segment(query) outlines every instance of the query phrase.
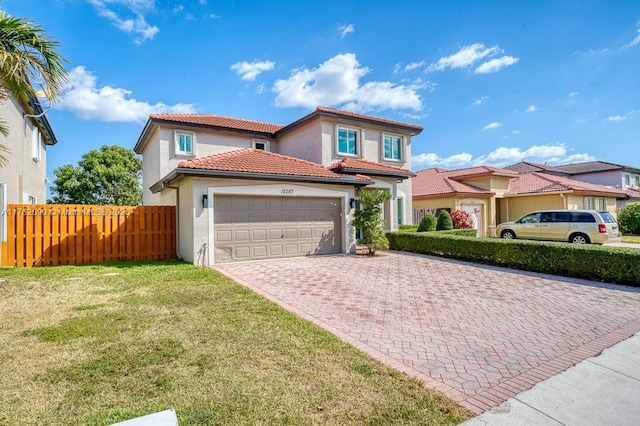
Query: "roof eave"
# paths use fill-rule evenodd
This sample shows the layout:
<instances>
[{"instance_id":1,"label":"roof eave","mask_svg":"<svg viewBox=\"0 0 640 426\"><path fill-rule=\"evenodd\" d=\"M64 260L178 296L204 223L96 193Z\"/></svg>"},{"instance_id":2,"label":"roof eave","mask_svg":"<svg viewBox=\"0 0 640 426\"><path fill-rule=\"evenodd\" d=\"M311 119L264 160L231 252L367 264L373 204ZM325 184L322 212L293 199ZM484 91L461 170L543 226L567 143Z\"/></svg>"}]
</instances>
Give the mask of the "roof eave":
<instances>
[{"instance_id":1,"label":"roof eave","mask_svg":"<svg viewBox=\"0 0 640 426\"><path fill-rule=\"evenodd\" d=\"M333 112L319 111L317 109L272 134L274 137L278 137L283 134L287 133L309 122L321 117L339 118L344 120L360 122L371 124L382 127L389 127L403 130L410 134L410 136L415 136L419 134L423 131L423 128L415 126L405 126L400 124L386 123L380 122L373 119L369 119L349 116Z\"/></svg>"},{"instance_id":2,"label":"roof eave","mask_svg":"<svg viewBox=\"0 0 640 426\"><path fill-rule=\"evenodd\" d=\"M416 173L410 173L387 171L382 171L376 170L355 168L349 167L340 168L340 172L347 173L361 174L375 176L379 176L394 177L406 179L417 176Z\"/></svg>"},{"instance_id":3,"label":"roof eave","mask_svg":"<svg viewBox=\"0 0 640 426\"><path fill-rule=\"evenodd\" d=\"M177 168L149 188L154 193L158 192L176 182L184 176L203 177L237 178L246 179L254 179L278 181L290 181L312 183L318 183L359 186L366 186L374 183L371 181L366 181L349 177L332 178L308 176L287 175L260 173L255 173L231 171L183 168Z\"/></svg>"},{"instance_id":4,"label":"roof eave","mask_svg":"<svg viewBox=\"0 0 640 426\"><path fill-rule=\"evenodd\" d=\"M428 194L424 195L413 195L412 198L413 200L430 199L450 197L464 197L487 198L491 198L496 194L492 193L484 193L462 192L451 192L449 193Z\"/></svg>"}]
</instances>

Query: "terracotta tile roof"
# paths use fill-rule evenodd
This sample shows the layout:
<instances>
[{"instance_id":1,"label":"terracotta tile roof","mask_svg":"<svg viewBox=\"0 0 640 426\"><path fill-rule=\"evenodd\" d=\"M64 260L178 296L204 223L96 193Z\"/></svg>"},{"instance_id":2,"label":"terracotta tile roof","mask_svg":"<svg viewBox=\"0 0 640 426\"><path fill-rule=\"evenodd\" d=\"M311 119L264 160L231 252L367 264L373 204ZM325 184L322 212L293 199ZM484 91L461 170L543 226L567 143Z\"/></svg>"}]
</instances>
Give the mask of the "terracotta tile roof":
<instances>
[{"instance_id":1,"label":"terracotta tile roof","mask_svg":"<svg viewBox=\"0 0 640 426\"><path fill-rule=\"evenodd\" d=\"M558 170L570 174L581 174L601 171L620 170L624 169L626 167L621 165L599 161L593 161L591 162L587 162L577 163L555 166L554 165L553 170Z\"/></svg>"},{"instance_id":2,"label":"terracotta tile roof","mask_svg":"<svg viewBox=\"0 0 640 426\"><path fill-rule=\"evenodd\" d=\"M319 106L314 111L286 126L277 132L276 136L283 134L300 126L309 121L321 116L335 117L367 123L390 127L410 132L412 134L416 135L423 131L423 127L418 125L391 120L386 119L327 107Z\"/></svg>"},{"instance_id":3,"label":"terracotta tile roof","mask_svg":"<svg viewBox=\"0 0 640 426\"><path fill-rule=\"evenodd\" d=\"M519 175L514 171L490 166L477 166L475 167L458 169L446 171L448 177L452 179L461 180L471 178L490 176L494 175L499 176L515 176Z\"/></svg>"},{"instance_id":4,"label":"terracotta tile roof","mask_svg":"<svg viewBox=\"0 0 640 426\"><path fill-rule=\"evenodd\" d=\"M483 198L489 198L494 195L492 192L452 179L450 175L463 170L470 170L466 169L453 170L451 171L439 168L431 168L417 172L416 176L412 180L412 196L417 199L424 198L436 198L446 196L473 196Z\"/></svg>"},{"instance_id":5,"label":"terracotta tile roof","mask_svg":"<svg viewBox=\"0 0 640 426\"><path fill-rule=\"evenodd\" d=\"M573 175L602 172L605 171L626 170L636 172L640 172L639 168L601 161L586 162L552 166L530 162L523 161L504 168L520 173L537 172L546 172L552 174L569 176Z\"/></svg>"},{"instance_id":6,"label":"terracotta tile roof","mask_svg":"<svg viewBox=\"0 0 640 426\"><path fill-rule=\"evenodd\" d=\"M295 158L251 148L246 148L215 155L183 161L178 164L178 169L189 169L210 170L241 173L246 174L277 175L323 178L328 180L346 178L364 181L370 181L368 177L359 175L355 176L337 173L319 164Z\"/></svg>"},{"instance_id":7,"label":"terracotta tile roof","mask_svg":"<svg viewBox=\"0 0 640 426\"><path fill-rule=\"evenodd\" d=\"M522 161L512 165L504 167L505 169L514 171L518 173L538 172L539 171L552 170L555 168L552 166L548 166L548 165L531 162Z\"/></svg>"},{"instance_id":8,"label":"terracotta tile roof","mask_svg":"<svg viewBox=\"0 0 640 426\"><path fill-rule=\"evenodd\" d=\"M193 124L220 128L272 134L284 127L282 125L257 121L229 117L217 115L205 114L152 114L148 117L152 120L170 121L178 123Z\"/></svg>"},{"instance_id":9,"label":"terracotta tile roof","mask_svg":"<svg viewBox=\"0 0 640 426\"><path fill-rule=\"evenodd\" d=\"M635 199L640 199L640 189L638 188L634 188L630 187L625 190L626 195L630 198Z\"/></svg>"},{"instance_id":10,"label":"terracotta tile roof","mask_svg":"<svg viewBox=\"0 0 640 426\"><path fill-rule=\"evenodd\" d=\"M529 194L553 192L574 192L588 194L608 195L618 197L624 196L624 192L619 190L600 185L596 185L558 176L550 175L538 172L533 172L520 175L510 181L510 186L507 194Z\"/></svg>"},{"instance_id":11,"label":"terracotta tile roof","mask_svg":"<svg viewBox=\"0 0 640 426\"><path fill-rule=\"evenodd\" d=\"M366 174L377 175L375 174L406 177L410 177L415 175L411 170L402 168L369 161L361 159L351 158L345 158L329 166L329 169L342 173L352 173L356 172Z\"/></svg>"},{"instance_id":12,"label":"terracotta tile roof","mask_svg":"<svg viewBox=\"0 0 640 426\"><path fill-rule=\"evenodd\" d=\"M317 112L330 114L344 117L349 118L353 118L361 120L380 123L380 124L404 127L413 128L413 129L421 132L424 129L421 126L408 123L405 123L387 119L376 117L366 115L348 111L331 108L322 106L318 106L316 109Z\"/></svg>"}]
</instances>

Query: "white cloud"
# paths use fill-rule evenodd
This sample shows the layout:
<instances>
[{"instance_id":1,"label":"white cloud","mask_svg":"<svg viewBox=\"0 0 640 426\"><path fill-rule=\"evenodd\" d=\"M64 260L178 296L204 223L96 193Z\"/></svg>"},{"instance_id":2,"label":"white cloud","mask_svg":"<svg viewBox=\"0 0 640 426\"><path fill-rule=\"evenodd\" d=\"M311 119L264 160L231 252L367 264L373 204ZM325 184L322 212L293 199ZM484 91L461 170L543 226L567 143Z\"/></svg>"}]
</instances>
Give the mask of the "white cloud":
<instances>
[{"instance_id":1,"label":"white cloud","mask_svg":"<svg viewBox=\"0 0 640 426\"><path fill-rule=\"evenodd\" d=\"M495 58L485 62L475 69L474 73L479 74L484 74L493 73L497 72L506 67L515 64L519 61L519 58L514 57L510 56L503 56L499 58Z\"/></svg>"},{"instance_id":2,"label":"white cloud","mask_svg":"<svg viewBox=\"0 0 640 426\"><path fill-rule=\"evenodd\" d=\"M440 58L437 63L430 64L427 69L427 71L443 71L447 68L453 69L469 67L478 61L499 51L499 47L497 46L487 48L481 43L476 43L471 45L462 47L459 51L449 56Z\"/></svg>"},{"instance_id":3,"label":"white cloud","mask_svg":"<svg viewBox=\"0 0 640 426\"><path fill-rule=\"evenodd\" d=\"M630 42L623 47L628 48L630 48L640 44L640 20L637 24L637 28L636 30L637 34L635 38Z\"/></svg>"},{"instance_id":4,"label":"white cloud","mask_svg":"<svg viewBox=\"0 0 640 426\"><path fill-rule=\"evenodd\" d=\"M154 105L134 99L130 90L108 86L98 86L97 77L82 66L78 66L72 69L69 74L69 82L55 107L68 110L83 119L92 119L109 122L144 122L151 113L194 113L194 107L190 104L181 104L169 105L159 102Z\"/></svg>"},{"instance_id":5,"label":"white cloud","mask_svg":"<svg viewBox=\"0 0 640 426\"><path fill-rule=\"evenodd\" d=\"M350 33L352 33L356 30L353 24L344 24L338 26L338 31L341 35L341 39L343 38Z\"/></svg>"},{"instance_id":6,"label":"white cloud","mask_svg":"<svg viewBox=\"0 0 640 426\"><path fill-rule=\"evenodd\" d=\"M626 120L626 116L616 115L614 116L610 116L603 120L604 121L621 121Z\"/></svg>"},{"instance_id":7,"label":"white cloud","mask_svg":"<svg viewBox=\"0 0 640 426\"><path fill-rule=\"evenodd\" d=\"M478 106L482 104L486 101L490 99L490 97L488 96L483 96L473 101L471 105L474 106Z\"/></svg>"},{"instance_id":8,"label":"white cloud","mask_svg":"<svg viewBox=\"0 0 640 426\"><path fill-rule=\"evenodd\" d=\"M390 109L394 110L407 109L418 111L423 108L422 99L418 91L428 87L428 82L421 81L406 85L383 81L374 81L361 83L361 79L371 70L359 64L354 53L337 54L314 69L302 68L292 70L290 76L286 79L277 80L274 84L273 88L276 94L275 105L281 107L299 107L314 108L319 105L336 106L351 110L360 111Z\"/></svg>"},{"instance_id":9,"label":"white cloud","mask_svg":"<svg viewBox=\"0 0 640 426\"><path fill-rule=\"evenodd\" d=\"M412 165L421 167L425 166L430 167L438 166L455 168L470 164L473 157L471 154L465 153L458 154L443 158L434 153L423 154L412 156Z\"/></svg>"},{"instance_id":10,"label":"white cloud","mask_svg":"<svg viewBox=\"0 0 640 426\"><path fill-rule=\"evenodd\" d=\"M212 13L208 15L210 19L211 18L212 19L216 19L220 18L220 15L214 14L216 13Z\"/></svg>"},{"instance_id":11,"label":"white cloud","mask_svg":"<svg viewBox=\"0 0 640 426\"><path fill-rule=\"evenodd\" d=\"M262 94L266 92L266 87L264 83L262 84L260 84L256 89L256 93L258 94Z\"/></svg>"},{"instance_id":12,"label":"white cloud","mask_svg":"<svg viewBox=\"0 0 640 426\"><path fill-rule=\"evenodd\" d=\"M530 106L526 108L525 112L529 113L533 112L537 110L537 107L534 105L530 105Z\"/></svg>"},{"instance_id":13,"label":"white cloud","mask_svg":"<svg viewBox=\"0 0 640 426\"><path fill-rule=\"evenodd\" d=\"M485 126L480 130L484 131L494 129L496 129L502 126L501 123L497 122L492 122Z\"/></svg>"},{"instance_id":14,"label":"white cloud","mask_svg":"<svg viewBox=\"0 0 640 426\"><path fill-rule=\"evenodd\" d=\"M397 63L394 65L393 72L394 73L398 73L400 71L401 67L401 63Z\"/></svg>"},{"instance_id":15,"label":"white cloud","mask_svg":"<svg viewBox=\"0 0 640 426\"><path fill-rule=\"evenodd\" d=\"M406 65L404 69L405 71L409 71L423 67L425 65L425 61L420 61L418 62L413 62Z\"/></svg>"},{"instance_id":16,"label":"white cloud","mask_svg":"<svg viewBox=\"0 0 640 426\"><path fill-rule=\"evenodd\" d=\"M578 92L571 92L567 95L570 97L575 97L580 93Z\"/></svg>"},{"instance_id":17,"label":"white cloud","mask_svg":"<svg viewBox=\"0 0 640 426\"><path fill-rule=\"evenodd\" d=\"M457 168L482 165L490 165L498 167L502 167L522 161L528 161L538 163L543 163L564 164L576 162L594 161L595 157L586 153L581 153L571 154L565 144L559 143L554 144L535 145L526 149L522 149L518 147L501 147L489 153L474 158L472 154L466 153L457 154L442 158L434 153L420 154L412 157L412 163L416 166L425 166L434 167L439 166L449 168Z\"/></svg>"},{"instance_id":18,"label":"white cloud","mask_svg":"<svg viewBox=\"0 0 640 426\"><path fill-rule=\"evenodd\" d=\"M263 72L272 70L275 66L275 62L266 60L268 61L255 61L250 63L245 61L236 63L231 65L231 69L235 71L239 75L241 75L241 80L246 80L253 81L257 76Z\"/></svg>"},{"instance_id":19,"label":"white cloud","mask_svg":"<svg viewBox=\"0 0 640 426\"><path fill-rule=\"evenodd\" d=\"M150 25L143 16L143 12L153 10L155 6L154 0L88 0L94 7L99 15L109 20L115 27L124 32L136 35L134 42L139 44L152 39L159 32L159 28L154 25ZM107 5L121 5L135 15L134 17L123 18Z\"/></svg>"}]
</instances>

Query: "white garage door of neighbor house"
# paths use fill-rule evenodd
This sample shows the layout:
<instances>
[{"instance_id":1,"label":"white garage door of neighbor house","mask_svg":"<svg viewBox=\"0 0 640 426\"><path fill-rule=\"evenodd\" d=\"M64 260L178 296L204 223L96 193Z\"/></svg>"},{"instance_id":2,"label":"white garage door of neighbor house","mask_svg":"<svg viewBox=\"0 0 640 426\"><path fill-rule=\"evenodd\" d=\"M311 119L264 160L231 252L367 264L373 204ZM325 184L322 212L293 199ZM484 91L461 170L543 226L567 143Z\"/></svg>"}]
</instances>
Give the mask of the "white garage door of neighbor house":
<instances>
[{"instance_id":1,"label":"white garage door of neighbor house","mask_svg":"<svg viewBox=\"0 0 640 426\"><path fill-rule=\"evenodd\" d=\"M341 252L341 220L340 216L341 206L340 199L332 198L274 197L236 196L214 195L214 249L215 263L273 258L291 257L312 254L329 254Z\"/></svg>"}]
</instances>

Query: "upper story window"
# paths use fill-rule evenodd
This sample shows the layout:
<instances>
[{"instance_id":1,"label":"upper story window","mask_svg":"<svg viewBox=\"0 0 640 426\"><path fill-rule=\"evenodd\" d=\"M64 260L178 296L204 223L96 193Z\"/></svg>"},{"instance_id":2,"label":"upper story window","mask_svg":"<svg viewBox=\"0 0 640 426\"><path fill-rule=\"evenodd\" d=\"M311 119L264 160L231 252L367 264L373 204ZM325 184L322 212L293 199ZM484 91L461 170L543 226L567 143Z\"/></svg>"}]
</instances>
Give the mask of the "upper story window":
<instances>
[{"instance_id":1,"label":"upper story window","mask_svg":"<svg viewBox=\"0 0 640 426\"><path fill-rule=\"evenodd\" d=\"M265 140L254 140L253 143L253 148L260 150L269 151L270 151L270 142Z\"/></svg>"},{"instance_id":2,"label":"upper story window","mask_svg":"<svg viewBox=\"0 0 640 426\"><path fill-rule=\"evenodd\" d=\"M640 187L640 176L636 176L635 179L635 185L636 187Z\"/></svg>"},{"instance_id":3,"label":"upper story window","mask_svg":"<svg viewBox=\"0 0 640 426\"><path fill-rule=\"evenodd\" d=\"M175 131L175 155L194 155L195 137L195 133L187 132Z\"/></svg>"},{"instance_id":4,"label":"upper story window","mask_svg":"<svg viewBox=\"0 0 640 426\"><path fill-rule=\"evenodd\" d=\"M387 135L383 135L383 144L384 160L398 161L402 161L403 142L403 138L401 136Z\"/></svg>"},{"instance_id":5,"label":"upper story window","mask_svg":"<svg viewBox=\"0 0 640 426\"><path fill-rule=\"evenodd\" d=\"M360 155L359 140L359 132L358 130L343 128L337 128L337 153L340 155L349 155L358 156Z\"/></svg>"},{"instance_id":6,"label":"upper story window","mask_svg":"<svg viewBox=\"0 0 640 426\"><path fill-rule=\"evenodd\" d=\"M625 184L625 186L630 186L630 175L626 174L625 174L624 178Z\"/></svg>"}]
</instances>

